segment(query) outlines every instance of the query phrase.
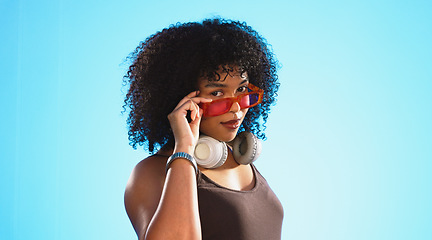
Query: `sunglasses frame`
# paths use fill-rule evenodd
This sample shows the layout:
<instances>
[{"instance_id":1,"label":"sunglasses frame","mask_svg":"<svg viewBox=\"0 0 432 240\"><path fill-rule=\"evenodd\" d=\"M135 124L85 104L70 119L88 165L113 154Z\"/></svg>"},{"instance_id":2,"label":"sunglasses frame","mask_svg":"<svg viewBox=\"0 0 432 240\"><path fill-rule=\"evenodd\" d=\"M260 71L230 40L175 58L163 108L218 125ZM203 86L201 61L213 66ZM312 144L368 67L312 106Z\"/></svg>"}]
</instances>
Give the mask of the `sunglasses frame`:
<instances>
[{"instance_id":1,"label":"sunglasses frame","mask_svg":"<svg viewBox=\"0 0 432 240\"><path fill-rule=\"evenodd\" d=\"M203 116L208 117L212 117L221 115L227 113L231 108L234 103L239 103L240 106L240 100L245 96L253 94L258 94L258 101L246 108L249 108L250 108L255 106L261 103L263 99L264 90L261 89L250 83L249 83L247 88L248 88L252 91L250 92L244 93L236 97L233 97L218 99L208 103L200 103L199 106L203 111ZM209 115L207 112L208 107L213 104L216 103L222 102L224 101L230 101L230 107L225 111L219 114L215 115ZM245 108L241 108L241 109L245 109Z\"/></svg>"}]
</instances>

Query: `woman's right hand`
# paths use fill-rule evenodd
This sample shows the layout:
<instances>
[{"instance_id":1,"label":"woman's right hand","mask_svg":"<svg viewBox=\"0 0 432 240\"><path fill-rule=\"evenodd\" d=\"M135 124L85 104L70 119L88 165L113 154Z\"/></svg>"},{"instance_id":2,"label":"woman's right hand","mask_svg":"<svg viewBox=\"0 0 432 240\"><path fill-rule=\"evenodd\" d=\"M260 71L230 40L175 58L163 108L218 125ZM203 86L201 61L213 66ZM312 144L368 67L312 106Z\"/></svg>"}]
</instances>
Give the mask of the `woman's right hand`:
<instances>
[{"instance_id":1,"label":"woman's right hand","mask_svg":"<svg viewBox=\"0 0 432 240\"><path fill-rule=\"evenodd\" d=\"M181 100L175 108L168 116L169 121L174 135L175 141L175 147L174 151L180 152L179 151L188 153L192 155L194 151L194 149L199 137L199 128L203 111L203 110L199 108L198 104L202 102L211 102L212 99L200 97L196 97L199 95L199 91L194 91L189 94ZM188 123L187 116L189 110L191 112L190 117L192 121Z\"/></svg>"}]
</instances>

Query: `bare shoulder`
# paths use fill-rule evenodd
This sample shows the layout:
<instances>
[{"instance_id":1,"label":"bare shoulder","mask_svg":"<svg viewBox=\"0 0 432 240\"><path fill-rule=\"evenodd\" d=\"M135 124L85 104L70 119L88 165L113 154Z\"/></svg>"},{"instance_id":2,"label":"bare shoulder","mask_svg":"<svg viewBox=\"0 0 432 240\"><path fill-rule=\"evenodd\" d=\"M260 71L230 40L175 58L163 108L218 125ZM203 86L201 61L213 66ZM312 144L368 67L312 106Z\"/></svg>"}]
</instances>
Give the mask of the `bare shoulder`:
<instances>
[{"instance_id":1,"label":"bare shoulder","mask_svg":"<svg viewBox=\"0 0 432 240\"><path fill-rule=\"evenodd\" d=\"M149 223L157 208L161 195L165 179L165 167L167 158L162 156L150 156L137 164L133 170L128 181L125 191L124 199L125 203L125 208L135 230L139 236L145 233Z\"/></svg>"},{"instance_id":2,"label":"bare shoulder","mask_svg":"<svg viewBox=\"0 0 432 240\"><path fill-rule=\"evenodd\" d=\"M126 191L132 188L132 189L138 185L149 185L145 183L156 183L162 181L162 185L165 178L165 169L167 157L159 156L154 155L147 158L139 162L134 168L129 179L126 189Z\"/></svg>"}]
</instances>

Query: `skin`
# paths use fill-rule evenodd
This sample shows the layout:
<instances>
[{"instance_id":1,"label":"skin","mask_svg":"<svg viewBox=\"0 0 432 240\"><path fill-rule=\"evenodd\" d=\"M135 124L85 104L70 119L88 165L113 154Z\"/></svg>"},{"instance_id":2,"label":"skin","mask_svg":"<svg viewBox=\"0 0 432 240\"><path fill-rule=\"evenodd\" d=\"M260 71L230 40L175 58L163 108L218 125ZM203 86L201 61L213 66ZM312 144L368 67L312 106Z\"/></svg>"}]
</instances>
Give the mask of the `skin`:
<instances>
[{"instance_id":1,"label":"skin","mask_svg":"<svg viewBox=\"0 0 432 240\"><path fill-rule=\"evenodd\" d=\"M228 74L221 69L218 73L222 76L226 76L225 81L211 82L206 79L197 80L199 90L191 93L181 100L173 111L168 116L175 139L174 149L161 149L157 155L149 157L137 164L132 173L128 182L125 193L125 202L126 210L139 239L201 239L201 230L198 206L196 175L192 165L187 159L177 159L171 165L166 175L165 167L168 156L176 152L185 152L192 155L199 136L200 132L219 140L229 142L233 140L237 134L238 129L246 114L249 109L240 109L239 103L234 103L228 113L213 117L202 117L202 111L197 105L202 102L210 102L217 99L237 96L245 92L248 84L247 74L241 75L236 69L233 74ZM256 183L250 166L237 164L229 150L228 158L224 165L216 169L199 169L207 176L217 183L228 188L238 190L250 190ZM187 111L191 111L192 120L189 124L186 118Z\"/></svg>"}]
</instances>

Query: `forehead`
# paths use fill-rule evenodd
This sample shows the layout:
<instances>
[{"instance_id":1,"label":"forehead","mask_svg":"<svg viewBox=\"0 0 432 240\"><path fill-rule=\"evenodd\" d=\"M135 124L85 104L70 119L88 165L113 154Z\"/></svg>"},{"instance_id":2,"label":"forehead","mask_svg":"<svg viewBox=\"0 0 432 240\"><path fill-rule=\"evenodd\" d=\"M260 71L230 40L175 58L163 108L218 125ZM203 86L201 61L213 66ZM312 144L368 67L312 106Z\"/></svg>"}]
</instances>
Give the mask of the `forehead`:
<instances>
[{"instance_id":1,"label":"forehead","mask_svg":"<svg viewBox=\"0 0 432 240\"><path fill-rule=\"evenodd\" d=\"M238 67L223 66L219 67L218 71L214 72L214 79L210 79L206 76L203 77L199 79L198 84L200 86L221 86L241 84L248 81L248 76L247 72L243 71Z\"/></svg>"}]
</instances>

